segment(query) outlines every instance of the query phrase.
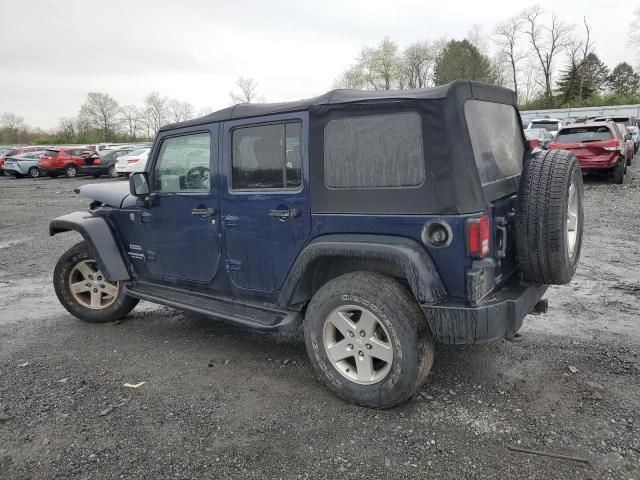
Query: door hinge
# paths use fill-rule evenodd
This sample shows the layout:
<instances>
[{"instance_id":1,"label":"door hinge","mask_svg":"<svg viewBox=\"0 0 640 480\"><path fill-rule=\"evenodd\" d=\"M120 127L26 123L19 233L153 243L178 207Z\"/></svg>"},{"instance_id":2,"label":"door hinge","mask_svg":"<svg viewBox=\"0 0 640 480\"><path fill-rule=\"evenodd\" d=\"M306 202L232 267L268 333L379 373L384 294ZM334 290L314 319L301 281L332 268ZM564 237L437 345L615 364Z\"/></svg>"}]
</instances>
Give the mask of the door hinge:
<instances>
[{"instance_id":1,"label":"door hinge","mask_svg":"<svg viewBox=\"0 0 640 480\"><path fill-rule=\"evenodd\" d=\"M238 271L242 270L242 262L238 260L237 260L230 259L226 260L226 267L227 271Z\"/></svg>"}]
</instances>

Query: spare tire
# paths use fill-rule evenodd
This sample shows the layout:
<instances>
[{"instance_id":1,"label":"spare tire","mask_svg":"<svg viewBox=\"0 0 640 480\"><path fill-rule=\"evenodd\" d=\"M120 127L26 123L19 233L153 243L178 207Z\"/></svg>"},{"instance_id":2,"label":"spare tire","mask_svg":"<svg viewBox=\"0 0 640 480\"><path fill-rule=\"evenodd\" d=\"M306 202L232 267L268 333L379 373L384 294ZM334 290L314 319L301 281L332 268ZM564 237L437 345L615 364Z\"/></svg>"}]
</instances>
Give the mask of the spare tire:
<instances>
[{"instance_id":1,"label":"spare tire","mask_svg":"<svg viewBox=\"0 0 640 480\"><path fill-rule=\"evenodd\" d=\"M581 251L583 228L583 189L582 174L575 154L565 150L548 150L527 159L521 177L516 205L516 252L525 279L540 284L567 284L575 273Z\"/></svg>"}]
</instances>

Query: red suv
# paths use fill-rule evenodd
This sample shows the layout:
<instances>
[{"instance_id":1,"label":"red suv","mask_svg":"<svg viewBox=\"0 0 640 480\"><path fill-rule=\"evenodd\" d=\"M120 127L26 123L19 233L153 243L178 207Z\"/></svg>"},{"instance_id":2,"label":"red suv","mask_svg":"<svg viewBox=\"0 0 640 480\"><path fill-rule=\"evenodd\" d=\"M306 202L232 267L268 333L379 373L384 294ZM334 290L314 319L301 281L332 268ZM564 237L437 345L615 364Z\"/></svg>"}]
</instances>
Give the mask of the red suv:
<instances>
[{"instance_id":1,"label":"red suv","mask_svg":"<svg viewBox=\"0 0 640 480\"><path fill-rule=\"evenodd\" d=\"M60 175L64 175L67 177L75 177L81 167L85 166L86 157L92 152L87 151L86 147L57 147L54 149L47 149L44 154L40 159L40 170L44 173L54 178Z\"/></svg>"},{"instance_id":2,"label":"red suv","mask_svg":"<svg viewBox=\"0 0 640 480\"><path fill-rule=\"evenodd\" d=\"M610 173L615 184L623 184L626 167L626 153L627 145L619 130L613 121L606 122L599 122L576 124L571 124L560 129L554 142L550 143L549 150L557 149L570 150L577 156L582 171L606 171Z\"/></svg>"},{"instance_id":3,"label":"red suv","mask_svg":"<svg viewBox=\"0 0 640 480\"><path fill-rule=\"evenodd\" d=\"M4 175L4 163L6 158L19 155L25 153L33 151L41 150L45 147L39 146L32 146L28 147L20 147L16 148L8 149L4 151L0 150L0 175Z\"/></svg>"}]
</instances>

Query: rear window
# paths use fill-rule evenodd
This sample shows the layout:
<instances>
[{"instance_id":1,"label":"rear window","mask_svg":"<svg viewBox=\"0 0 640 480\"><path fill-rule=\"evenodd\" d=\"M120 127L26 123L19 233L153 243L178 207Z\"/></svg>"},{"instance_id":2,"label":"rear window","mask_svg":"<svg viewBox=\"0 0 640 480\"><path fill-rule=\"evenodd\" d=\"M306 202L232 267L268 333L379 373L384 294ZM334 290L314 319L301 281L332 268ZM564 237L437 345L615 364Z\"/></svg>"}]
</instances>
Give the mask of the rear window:
<instances>
[{"instance_id":1,"label":"rear window","mask_svg":"<svg viewBox=\"0 0 640 480\"><path fill-rule=\"evenodd\" d=\"M44 156L51 157L55 157L58 155L59 151L55 150L51 150L47 149L43 154Z\"/></svg>"},{"instance_id":2,"label":"rear window","mask_svg":"<svg viewBox=\"0 0 640 480\"><path fill-rule=\"evenodd\" d=\"M614 138L612 133L608 127L604 126L594 126L592 127L575 127L562 129L558 134L556 141L559 143L582 143L598 141L605 141Z\"/></svg>"},{"instance_id":3,"label":"rear window","mask_svg":"<svg viewBox=\"0 0 640 480\"><path fill-rule=\"evenodd\" d=\"M417 113L393 113L332 120L326 125L324 135L324 164L325 182L328 188L341 189L411 187L418 187L424 182L425 172L421 118Z\"/></svg>"},{"instance_id":4,"label":"rear window","mask_svg":"<svg viewBox=\"0 0 640 480\"><path fill-rule=\"evenodd\" d=\"M465 115L480 179L483 186L521 174L524 151L521 128L516 110L514 106L477 100L470 100L465 103Z\"/></svg>"},{"instance_id":5,"label":"rear window","mask_svg":"<svg viewBox=\"0 0 640 480\"><path fill-rule=\"evenodd\" d=\"M544 129L548 131L557 131L559 128L559 123L557 122L539 121L541 122L531 122L529 128L540 128Z\"/></svg>"}]
</instances>

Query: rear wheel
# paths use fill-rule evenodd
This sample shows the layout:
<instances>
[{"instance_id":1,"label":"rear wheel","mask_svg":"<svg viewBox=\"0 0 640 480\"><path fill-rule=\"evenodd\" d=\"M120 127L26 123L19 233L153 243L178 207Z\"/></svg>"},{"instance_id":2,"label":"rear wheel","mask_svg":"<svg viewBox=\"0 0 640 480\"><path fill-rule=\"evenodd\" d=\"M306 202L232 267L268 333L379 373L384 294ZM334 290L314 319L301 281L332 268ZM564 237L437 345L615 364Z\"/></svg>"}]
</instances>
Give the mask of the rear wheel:
<instances>
[{"instance_id":1,"label":"rear wheel","mask_svg":"<svg viewBox=\"0 0 640 480\"><path fill-rule=\"evenodd\" d=\"M626 168L625 161L621 159L618 165L611 170L611 176L613 184L624 184L624 177Z\"/></svg>"},{"instance_id":2,"label":"rear wheel","mask_svg":"<svg viewBox=\"0 0 640 480\"><path fill-rule=\"evenodd\" d=\"M40 170L38 167L34 166L28 169L28 175L32 178L36 178L40 176Z\"/></svg>"},{"instance_id":3,"label":"rear wheel","mask_svg":"<svg viewBox=\"0 0 640 480\"><path fill-rule=\"evenodd\" d=\"M115 168L115 165L112 165L108 170L108 176L112 178L117 178L119 175Z\"/></svg>"},{"instance_id":4,"label":"rear wheel","mask_svg":"<svg viewBox=\"0 0 640 480\"><path fill-rule=\"evenodd\" d=\"M376 408L388 408L403 402L412 396L425 381L433 362L433 342L424 316L412 294L397 280L373 272L354 272L338 277L321 287L310 302L304 322L304 335L308 355L322 382L339 397L359 405Z\"/></svg>"},{"instance_id":5,"label":"rear wheel","mask_svg":"<svg viewBox=\"0 0 640 480\"><path fill-rule=\"evenodd\" d=\"M128 296L124 293L122 282L106 280L97 263L91 254L86 242L80 242L63 254L56 264L53 278L56 295L61 303L69 313L84 321L95 323L114 321L127 315L137 304L139 300Z\"/></svg>"},{"instance_id":6,"label":"rear wheel","mask_svg":"<svg viewBox=\"0 0 640 480\"><path fill-rule=\"evenodd\" d=\"M77 176L77 167L74 165L68 165L65 169L65 176L68 178L72 178Z\"/></svg>"}]
</instances>

